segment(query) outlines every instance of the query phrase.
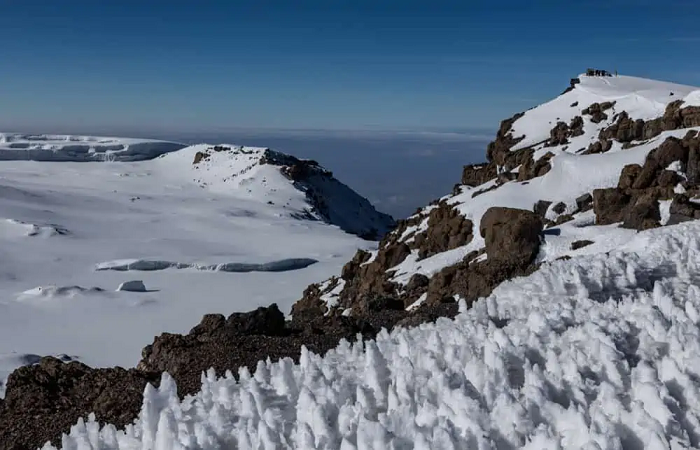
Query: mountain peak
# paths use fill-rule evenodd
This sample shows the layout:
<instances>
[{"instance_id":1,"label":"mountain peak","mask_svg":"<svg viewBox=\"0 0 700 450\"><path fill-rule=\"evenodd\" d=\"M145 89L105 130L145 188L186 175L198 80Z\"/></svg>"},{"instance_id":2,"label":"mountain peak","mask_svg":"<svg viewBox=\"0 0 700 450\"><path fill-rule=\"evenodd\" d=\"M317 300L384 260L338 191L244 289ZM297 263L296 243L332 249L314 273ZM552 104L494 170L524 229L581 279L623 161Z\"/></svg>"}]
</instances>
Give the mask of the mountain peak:
<instances>
[{"instance_id":1,"label":"mountain peak","mask_svg":"<svg viewBox=\"0 0 700 450\"><path fill-rule=\"evenodd\" d=\"M337 226L347 232L369 240L378 240L396 224L390 216L377 211L369 201L335 178L332 173L315 161L302 159L263 147L250 147L228 144L212 145L202 144L186 148L173 154L164 155L161 159L164 163L177 162L177 166L186 168L192 179L203 187L248 200L263 202L278 214L309 220L318 220Z\"/></svg>"},{"instance_id":2,"label":"mountain peak","mask_svg":"<svg viewBox=\"0 0 700 450\"><path fill-rule=\"evenodd\" d=\"M495 140L486 149L487 162L465 166L461 182L452 193L432 203L404 221L383 240L377 253L360 252L343 270L341 276L311 287L295 306L294 314L345 312L364 315L363 299L379 296L397 299L408 309L425 302L431 305L460 298L473 302L510 277L523 276L556 259L609 251L630 239L637 231L700 218L700 90L694 87L628 76L590 76L582 73L567 91L550 101L502 121ZM511 264L513 249L534 247L533 258ZM531 239L539 233L534 215L542 220L540 239Z\"/></svg>"}]
</instances>

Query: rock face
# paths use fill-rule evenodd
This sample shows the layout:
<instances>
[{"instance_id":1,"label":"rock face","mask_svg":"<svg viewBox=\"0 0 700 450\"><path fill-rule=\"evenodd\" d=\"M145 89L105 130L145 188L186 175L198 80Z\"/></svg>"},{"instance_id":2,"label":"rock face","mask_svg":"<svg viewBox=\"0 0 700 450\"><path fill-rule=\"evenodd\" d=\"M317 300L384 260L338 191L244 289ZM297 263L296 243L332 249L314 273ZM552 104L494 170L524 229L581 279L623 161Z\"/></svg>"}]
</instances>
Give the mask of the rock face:
<instances>
[{"instance_id":1,"label":"rock face","mask_svg":"<svg viewBox=\"0 0 700 450\"><path fill-rule=\"evenodd\" d=\"M679 206L684 202L675 192L676 186L681 186L684 191L698 192L698 184L690 181L690 177L686 178L667 168L676 163L681 171L692 166L696 168L699 162L697 149L700 145L700 139L696 132L690 132L682 139L669 137L656 149L649 153L643 166L634 164L623 167L617 187L595 190L593 194L596 223L603 225L621 222L623 227L643 230L659 226L661 218L657 201L672 199L671 212L674 216L673 221L680 221L682 216L690 219L695 218L695 212Z\"/></svg>"},{"instance_id":2,"label":"rock face","mask_svg":"<svg viewBox=\"0 0 700 450\"><path fill-rule=\"evenodd\" d=\"M481 219L480 232L486 243L486 251L489 261L494 261L507 267L526 267L536 256L539 250L540 242L540 237L543 227L542 219L533 212L509 208L493 207L488 210Z\"/></svg>"},{"instance_id":3,"label":"rock face","mask_svg":"<svg viewBox=\"0 0 700 450\"><path fill-rule=\"evenodd\" d=\"M38 364L19 368L11 374L8 380L5 401L0 403L0 450L34 450L49 441L60 444L60 435L77 422L78 418L94 413L97 420L123 427L134 420L141 408L143 391L147 383L157 384L160 379L160 374L118 368L108 369L93 369L79 362L65 363L56 358L44 357Z\"/></svg>"}]
</instances>

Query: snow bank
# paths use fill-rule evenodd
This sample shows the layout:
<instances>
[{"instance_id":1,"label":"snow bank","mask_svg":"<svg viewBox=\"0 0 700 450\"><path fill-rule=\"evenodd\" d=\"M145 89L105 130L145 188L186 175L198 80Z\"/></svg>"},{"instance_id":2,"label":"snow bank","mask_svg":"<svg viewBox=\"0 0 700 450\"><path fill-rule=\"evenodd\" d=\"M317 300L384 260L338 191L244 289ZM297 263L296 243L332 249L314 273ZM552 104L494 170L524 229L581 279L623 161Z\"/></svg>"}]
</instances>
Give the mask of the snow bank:
<instances>
[{"instance_id":1,"label":"snow bank","mask_svg":"<svg viewBox=\"0 0 700 450\"><path fill-rule=\"evenodd\" d=\"M135 161L152 159L163 154L179 150L186 146L183 144L154 140L83 136L59 135L33 135L10 133L0 133L0 160L67 161L81 162L86 161Z\"/></svg>"},{"instance_id":2,"label":"snow bank","mask_svg":"<svg viewBox=\"0 0 700 450\"><path fill-rule=\"evenodd\" d=\"M122 283L118 286L117 291L141 292L147 292L146 286L142 280L130 280Z\"/></svg>"},{"instance_id":3,"label":"snow bank","mask_svg":"<svg viewBox=\"0 0 700 450\"><path fill-rule=\"evenodd\" d=\"M531 276L504 283L490 295L453 319L379 335L376 341L351 345L345 342L322 358L304 350L298 366L289 361L259 363L254 376L241 369L239 382L229 373L218 380L212 372L203 378L202 392L179 402L173 380L165 373L159 390L147 386L140 419L122 432L109 425L101 429L96 421L79 422L63 440L63 449L340 449L488 449L541 448L617 450L623 448L676 449L700 446L700 287L700 223L692 222L640 233L629 244L609 254L588 255L549 264Z\"/></svg>"},{"instance_id":4,"label":"snow bank","mask_svg":"<svg viewBox=\"0 0 700 450\"><path fill-rule=\"evenodd\" d=\"M683 98L683 103L682 107L691 106L700 106L700 90L695 90L691 92L687 95L687 96Z\"/></svg>"}]
</instances>

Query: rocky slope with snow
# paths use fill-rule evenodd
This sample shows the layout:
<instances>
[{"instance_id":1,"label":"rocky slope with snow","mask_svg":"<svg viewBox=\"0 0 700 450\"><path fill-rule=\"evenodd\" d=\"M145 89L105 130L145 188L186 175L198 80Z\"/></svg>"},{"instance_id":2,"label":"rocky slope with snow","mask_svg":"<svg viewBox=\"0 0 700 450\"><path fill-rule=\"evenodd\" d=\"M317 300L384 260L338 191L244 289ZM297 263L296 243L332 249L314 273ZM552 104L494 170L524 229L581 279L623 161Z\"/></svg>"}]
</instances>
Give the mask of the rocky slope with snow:
<instances>
[{"instance_id":1,"label":"rocky slope with snow","mask_svg":"<svg viewBox=\"0 0 700 450\"><path fill-rule=\"evenodd\" d=\"M486 163L466 166L454 192L419 210L415 215L403 221L382 242L377 252L360 251L338 276L309 287L294 309L294 314L362 314L367 298L388 297L400 300L406 308L452 301L458 295L470 302L489 294L501 281L531 272L544 262L586 254L607 252L632 238L636 231L700 218L700 136L700 107L697 100L700 91L692 87L626 76L581 76L578 82L555 99L502 122L495 141L488 146Z\"/></svg>"},{"instance_id":2,"label":"rocky slope with snow","mask_svg":"<svg viewBox=\"0 0 700 450\"><path fill-rule=\"evenodd\" d=\"M28 435L33 444L66 428L67 420L84 416L61 441L63 449L180 449L263 448L374 449L655 448L700 448L700 415L697 382L700 377L700 242L700 179L700 89L631 77L583 77L554 100L503 121L484 164L467 166L453 192L399 223L374 250L360 250L336 276L309 286L287 322L276 306L232 315L209 314L188 334L163 333L145 348L135 372L90 369L75 362L64 364L50 358L16 372L9 378L7 401L0 405L0 430L15 426L12 436ZM231 157L241 150L207 147L180 154L213 193L233 182L255 191L271 174L245 181L249 172L271 169L262 163L232 179L228 168L221 177L208 163ZM275 173L298 182L317 165L284 162L272 164ZM131 395L116 399L110 392L137 390L165 370L157 388L147 386L139 413ZM292 216L304 209L305 194L299 203L278 197L267 200ZM67 371L84 380L76 393ZM59 410L45 406L61 397ZM52 423L51 430L41 430L40 423Z\"/></svg>"}]
</instances>

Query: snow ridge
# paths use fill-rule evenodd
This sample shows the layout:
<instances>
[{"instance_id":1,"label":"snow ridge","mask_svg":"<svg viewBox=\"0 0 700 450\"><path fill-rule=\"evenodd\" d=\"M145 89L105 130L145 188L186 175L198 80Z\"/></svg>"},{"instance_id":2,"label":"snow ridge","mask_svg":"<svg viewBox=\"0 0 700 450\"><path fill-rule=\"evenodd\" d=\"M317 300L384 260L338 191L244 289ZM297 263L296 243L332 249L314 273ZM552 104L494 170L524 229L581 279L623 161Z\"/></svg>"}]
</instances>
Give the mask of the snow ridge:
<instances>
[{"instance_id":1,"label":"snow ridge","mask_svg":"<svg viewBox=\"0 0 700 450\"><path fill-rule=\"evenodd\" d=\"M82 136L62 135L33 135L14 133L0 133L0 160L5 161L16 160L80 162L87 161L132 161L149 160L166 153L172 152L184 148L185 144L155 140L124 138Z\"/></svg>"},{"instance_id":2,"label":"snow ridge","mask_svg":"<svg viewBox=\"0 0 700 450\"><path fill-rule=\"evenodd\" d=\"M456 320L440 319L437 323L380 334L375 341L342 344L322 358L305 350L297 366L289 360L260 362L253 376L243 368L237 382L230 372L218 379L212 371L202 377L202 392L179 402L174 381L165 373L159 389L146 388L141 415L134 425L120 431L109 425L101 429L95 420L80 421L62 441L63 449L303 449L498 449L509 448L608 449L635 448L664 449L697 448L700 444L700 366L697 356L700 352L700 221L645 231L609 255L595 254L547 264L533 275L504 283L467 311L464 303Z\"/></svg>"}]
</instances>

